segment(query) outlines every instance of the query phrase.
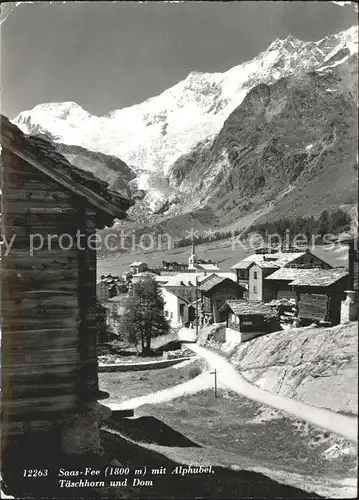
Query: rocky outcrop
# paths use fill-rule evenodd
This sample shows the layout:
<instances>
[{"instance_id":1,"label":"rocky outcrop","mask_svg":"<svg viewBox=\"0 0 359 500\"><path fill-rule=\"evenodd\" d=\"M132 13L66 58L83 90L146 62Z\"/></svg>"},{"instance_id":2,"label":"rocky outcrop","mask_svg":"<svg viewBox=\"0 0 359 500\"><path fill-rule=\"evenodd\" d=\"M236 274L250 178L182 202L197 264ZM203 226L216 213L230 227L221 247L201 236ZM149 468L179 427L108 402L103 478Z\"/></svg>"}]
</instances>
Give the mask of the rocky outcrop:
<instances>
[{"instance_id":1,"label":"rocky outcrop","mask_svg":"<svg viewBox=\"0 0 359 500\"><path fill-rule=\"evenodd\" d=\"M238 347L234 348L230 357L231 362L247 379L266 390L290 397L299 399L311 404L328 408L340 412L358 414L358 325L356 321L347 325L341 325L330 328L301 328L279 332L264 336L242 344ZM231 348L227 344L224 348Z\"/></svg>"},{"instance_id":2,"label":"rocky outcrop","mask_svg":"<svg viewBox=\"0 0 359 500\"><path fill-rule=\"evenodd\" d=\"M131 168L123 161L115 156L106 155L102 153L89 150L80 146L66 144L54 142L54 145L59 153L66 157L71 164L81 169L92 173L97 177L104 181L109 183L110 188L126 196L132 196L131 181L135 178L135 174Z\"/></svg>"}]
</instances>

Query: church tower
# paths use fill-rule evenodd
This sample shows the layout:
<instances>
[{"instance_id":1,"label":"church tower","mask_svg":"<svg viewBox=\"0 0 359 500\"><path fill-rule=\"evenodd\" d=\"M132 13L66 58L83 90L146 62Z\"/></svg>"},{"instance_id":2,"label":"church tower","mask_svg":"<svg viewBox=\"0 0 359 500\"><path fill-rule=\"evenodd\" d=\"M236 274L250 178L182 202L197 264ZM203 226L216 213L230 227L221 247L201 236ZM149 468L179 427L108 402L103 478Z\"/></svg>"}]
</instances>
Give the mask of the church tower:
<instances>
[{"instance_id":1,"label":"church tower","mask_svg":"<svg viewBox=\"0 0 359 500\"><path fill-rule=\"evenodd\" d=\"M198 261L195 251L195 244L193 240L192 244L192 248L191 253L189 257L188 264L188 269L191 270L196 269L196 265Z\"/></svg>"}]
</instances>

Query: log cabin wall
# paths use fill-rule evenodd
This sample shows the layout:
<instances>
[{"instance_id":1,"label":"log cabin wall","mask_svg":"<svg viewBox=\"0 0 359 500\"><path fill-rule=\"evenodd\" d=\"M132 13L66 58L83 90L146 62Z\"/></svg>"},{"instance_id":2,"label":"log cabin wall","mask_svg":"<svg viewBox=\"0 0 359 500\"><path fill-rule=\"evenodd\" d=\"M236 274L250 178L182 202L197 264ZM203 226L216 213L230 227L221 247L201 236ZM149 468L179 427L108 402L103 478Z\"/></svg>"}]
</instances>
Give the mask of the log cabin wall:
<instances>
[{"instance_id":1,"label":"log cabin wall","mask_svg":"<svg viewBox=\"0 0 359 500\"><path fill-rule=\"evenodd\" d=\"M96 320L97 316L96 297L96 251L95 247L96 221L97 215L94 211L80 203L79 209L81 225L80 232L85 235L84 240L88 241L88 238L92 237L90 244L82 245L85 249L79 249L78 254L78 292L79 314L78 332L79 338L79 350L80 360L78 372L78 381L77 394L81 400L93 400L97 398L98 394L97 351L97 325Z\"/></svg>"},{"instance_id":2,"label":"log cabin wall","mask_svg":"<svg viewBox=\"0 0 359 500\"><path fill-rule=\"evenodd\" d=\"M328 322L332 325L337 325L340 321L340 313L341 301L345 299L345 295L344 291L347 287L348 283L348 277L345 277L340 280L329 287L295 287L298 299L298 313L300 318L315 321L323 321Z\"/></svg>"},{"instance_id":3,"label":"log cabin wall","mask_svg":"<svg viewBox=\"0 0 359 500\"><path fill-rule=\"evenodd\" d=\"M31 425L31 429L38 430L48 428L50 422L56 421L61 412L75 411L85 387L97 388L97 374L94 368L96 353L95 331L91 323L94 313L92 309L96 283L96 252L85 252L80 255L76 248L64 250L60 247L58 238L53 238L49 249L49 235L70 234L75 240L79 220L88 232L94 230L94 216L86 223L86 209L79 213L78 202L70 192L14 155L3 149L3 177L2 190L3 212L3 233L8 242L14 233L16 237L8 256L2 244L2 293L1 297L2 327L2 409L3 435L21 433ZM42 235L45 242L42 248L30 253L30 234ZM85 275L88 279L80 286L88 291L82 300L78 285ZM68 244L69 239L63 238L64 245Z\"/></svg>"}]
</instances>

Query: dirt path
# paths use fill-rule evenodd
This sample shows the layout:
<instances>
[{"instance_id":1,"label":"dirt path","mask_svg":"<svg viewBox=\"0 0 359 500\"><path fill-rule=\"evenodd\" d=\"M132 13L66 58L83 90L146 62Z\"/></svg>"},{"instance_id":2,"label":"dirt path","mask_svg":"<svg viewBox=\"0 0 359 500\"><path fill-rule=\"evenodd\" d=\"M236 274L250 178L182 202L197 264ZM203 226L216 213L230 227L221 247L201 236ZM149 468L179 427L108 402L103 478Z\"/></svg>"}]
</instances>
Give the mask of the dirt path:
<instances>
[{"instance_id":1,"label":"dirt path","mask_svg":"<svg viewBox=\"0 0 359 500\"><path fill-rule=\"evenodd\" d=\"M112 410L134 409L146 404L156 404L169 401L184 395L195 393L213 386L213 376L206 372L194 378L181 384L153 393L143 396L127 400L121 403L110 403L106 405Z\"/></svg>"},{"instance_id":2,"label":"dirt path","mask_svg":"<svg viewBox=\"0 0 359 500\"><path fill-rule=\"evenodd\" d=\"M309 404L282 396L263 390L247 380L244 376L237 372L235 368L222 356L194 343L189 343L184 346L191 350L206 360L212 368L217 370L217 377L219 383L235 392L248 398L267 405L296 417L341 436L355 443L358 443L357 431L358 433L358 423L357 418L339 414L330 410L313 406Z\"/></svg>"}]
</instances>

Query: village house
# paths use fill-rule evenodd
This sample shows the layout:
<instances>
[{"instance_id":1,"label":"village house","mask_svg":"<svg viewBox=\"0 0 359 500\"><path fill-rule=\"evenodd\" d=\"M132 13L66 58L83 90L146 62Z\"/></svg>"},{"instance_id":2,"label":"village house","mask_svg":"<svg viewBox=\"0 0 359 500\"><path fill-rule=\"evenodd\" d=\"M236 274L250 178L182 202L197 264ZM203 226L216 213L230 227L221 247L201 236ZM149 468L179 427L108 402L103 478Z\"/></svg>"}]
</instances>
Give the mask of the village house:
<instances>
[{"instance_id":1,"label":"village house","mask_svg":"<svg viewBox=\"0 0 359 500\"><path fill-rule=\"evenodd\" d=\"M133 275L136 275L140 273L144 272L148 270L148 267L146 263L144 262L139 261L137 262L138 261L131 263L129 267L130 267L130 270Z\"/></svg>"},{"instance_id":2,"label":"village house","mask_svg":"<svg viewBox=\"0 0 359 500\"><path fill-rule=\"evenodd\" d=\"M233 300L242 299L245 291L245 288L239 285L234 281L232 279L214 274L211 275L202 280L198 287L200 294L200 320L201 324L207 324L221 321L220 310L227 300Z\"/></svg>"},{"instance_id":3,"label":"village house","mask_svg":"<svg viewBox=\"0 0 359 500\"><path fill-rule=\"evenodd\" d=\"M170 320L170 325L174 328L182 327L195 320L196 313L195 308L192 303L196 300L196 286L170 285L163 285L161 289L163 297L165 303L164 308L166 317Z\"/></svg>"},{"instance_id":4,"label":"village house","mask_svg":"<svg viewBox=\"0 0 359 500\"><path fill-rule=\"evenodd\" d=\"M42 446L51 443L51 457L100 451L99 422L110 411L96 401L109 396L98 387L97 346L96 256L96 230L112 225L114 219L124 219L131 202L119 193L109 190L108 185L91 174L71 165L46 139L25 135L5 117L1 116L2 176L2 232L4 240L13 242L10 253L1 245L2 372L1 410L2 414L2 479L15 487L20 477L12 476L10 472L18 470L22 476L24 468L32 469L35 449L37 457L45 452ZM77 234L82 234L81 243L77 243ZM16 464L11 464L10 451Z\"/></svg>"},{"instance_id":5,"label":"village house","mask_svg":"<svg viewBox=\"0 0 359 500\"><path fill-rule=\"evenodd\" d=\"M106 275L102 275L100 279L96 285L96 292L97 298L100 303L105 303L111 298L119 295L127 290L127 286L125 280L120 278L116 276L112 276L110 273Z\"/></svg>"},{"instance_id":6,"label":"village house","mask_svg":"<svg viewBox=\"0 0 359 500\"><path fill-rule=\"evenodd\" d=\"M335 269L326 269L300 266L300 267L287 268L285 267L277 270L269 276L266 279L276 298L278 297L278 291L285 291L288 297L290 291L291 296L295 298L298 304L298 316L302 323L323 322L333 325L340 323L340 314L341 302L345 297L345 291L348 285L348 274L343 268Z\"/></svg>"},{"instance_id":7,"label":"village house","mask_svg":"<svg viewBox=\"0 0 359 500\"><path fill-rule=\"evenodd\" d=\"M324 269L330 269L332 266L307 250L292 249L279 251L258 249L254 254L243 259L232 267L237 273L237 284L248 284L248 299L254 301L260 301L269 302L276 298L289 298L294 295L291 289L276 290L276 295L266 278L279 269L284 268L297 267L310 265L311 266Z\"/></svg>"},{"instance_id":8,"label":"village house","mask_svg":"<svg viewBox=\"0 0 359 500\"><path fill-rule=\"evenodd\" d=\"M280 330L280 327L277 308L264 303L260 301L238 300L230 300L223 305L220 311L226 323L225 337L224 341L235 343L239 343L250 340L254 338L262 335Z\"/></svg>"}]
</instances>

